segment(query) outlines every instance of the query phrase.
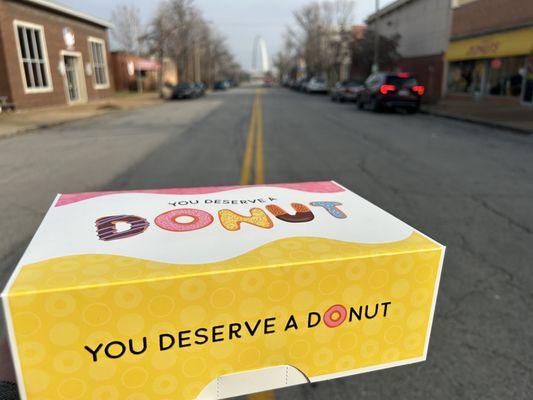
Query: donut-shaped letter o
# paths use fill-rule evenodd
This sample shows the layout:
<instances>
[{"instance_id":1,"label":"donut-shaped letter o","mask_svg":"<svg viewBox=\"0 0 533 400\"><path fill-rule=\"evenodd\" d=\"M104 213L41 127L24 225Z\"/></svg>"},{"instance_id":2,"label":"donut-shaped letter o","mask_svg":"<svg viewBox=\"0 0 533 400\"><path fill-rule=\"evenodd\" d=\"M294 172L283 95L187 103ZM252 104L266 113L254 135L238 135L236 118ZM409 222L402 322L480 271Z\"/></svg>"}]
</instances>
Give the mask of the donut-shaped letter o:
<instances>
[{"instance_id":1,"label":"donut-shaped letter o","mask_svg":"<svg viewBox=\"0 0 533 400\"><path fill-rule=\"evenodd\" d=\"M208 212L196 209L189 209L185 208L183 209L177 209L166 212L156 217L155 221L156 225L165 230L176 232L183 232L197 230L205 227L209 225L213 222L213 217ZM180 217L189 217L193 219L189 222L179 222L176 220Z\"/></svg>"},{"instance_id":2,"label":"donut-shaped letter o","mask_svg":"<svg viewBox=\"0 0 533 400\"><path fill-rule=\"evenodd\" d=\"M149 224L145 218L132 215L115 215L113 216L108 216L97 219L95 223L99 239L103 241L111 241L131 237L143 233L148 228ZM119 223L129 224L129 229L119 231L116 225Z\"/></svg>"},{"instance_id":3,"label":"donut-shaped letter o","mask_svg":"<svg viewBox=\"0 0 533 400\"><path fill-rule=\"evenodd\" d=\"M335 328L341 325L346 319L347 315L347 311L345 307L341 305L335 305L331 307L324 313L323 320L326 325L331 328Z\"/></svg>"}]
</instances>

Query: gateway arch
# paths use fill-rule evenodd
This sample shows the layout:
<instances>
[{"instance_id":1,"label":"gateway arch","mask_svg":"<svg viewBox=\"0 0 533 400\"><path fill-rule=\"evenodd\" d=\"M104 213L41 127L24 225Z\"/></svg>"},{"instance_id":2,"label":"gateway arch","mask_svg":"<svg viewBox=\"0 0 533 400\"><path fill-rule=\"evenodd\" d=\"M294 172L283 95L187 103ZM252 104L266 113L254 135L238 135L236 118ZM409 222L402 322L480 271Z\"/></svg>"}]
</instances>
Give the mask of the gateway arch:
<instances>
[{"instance_id":1,"label":"gateway arch","mask_svg":"<svg viewBox=\"0 0 533 400\"><path fill-rule=\"evenodd\" d=\"M262 37L258 35L254 38L252 61L252 69L253 73L260 75L264 75L265 73L269 72L271 67L268 54L266 43Z\"/></svg>"}]
</instances>

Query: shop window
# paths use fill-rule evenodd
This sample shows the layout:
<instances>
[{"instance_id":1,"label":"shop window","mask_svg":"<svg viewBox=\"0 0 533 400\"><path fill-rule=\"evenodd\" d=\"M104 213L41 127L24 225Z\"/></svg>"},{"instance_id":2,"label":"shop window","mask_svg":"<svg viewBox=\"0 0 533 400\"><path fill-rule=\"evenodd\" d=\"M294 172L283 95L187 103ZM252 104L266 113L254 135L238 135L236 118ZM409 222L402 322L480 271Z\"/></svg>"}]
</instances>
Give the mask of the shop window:
<instances>
[{"instance_id":1,"label":"shop window","mask_svg":"<svg viewBox=\"0 0 533 400\"><path fill-rule=\"evenodd\" d=\"M31 93L48 91L52 90L44 35L44 28L41 26L19 21L15 21L14 25L18 47L19 59L26 93Z\"/></svg>"},{"instance_id":2,"label":"shop window","mask_svg":"<svg viewBox=\"0 0 533 400\"><path fill-rule=\"evenodd\" d=\"M519 96L521 92L523 78L521 72L524 69L525 57L507 57L505 58L498 58L489 60L489 66L488 70L486 94L492 95L513 96Z\"/></svg>"},{"instance_id":3,"label":"shop window","mask_svg":"<svg viewBox=\"0 0 533 400\"><path fill-rule=\"evenodd\" d=\"M92 65L93 67L94 85L96 89L104 89L109 87L109 83L108 78L106 57L105 48L105 44L104 40L95 38L89 38L89 43L91 55Z\"/></svg>"},{"instance_id":4,"label":"shop window","mask_svg":"<svg viewBox=\"0 0 533 400\"><path fill-rule=\"evenodd\" d=\"M452 93L473 93L480 92L483 73L483 60L467 60L469 61L452 62L449 67L448 76L448 91Z\"/></svg>"},{"instance_id":5,"label":"shop window","mask_svg":"<svg viewBox=\"0 0 533 400\"><path fill-rule=\"evenodd\" d=\"M521 56L478 60L470 60L450 63L448 74L448 91L451 93L467 93L484 95L505 96L510 96L515 97L520 96L522 86L525 57Z\"/></svg>"}]
</instances>

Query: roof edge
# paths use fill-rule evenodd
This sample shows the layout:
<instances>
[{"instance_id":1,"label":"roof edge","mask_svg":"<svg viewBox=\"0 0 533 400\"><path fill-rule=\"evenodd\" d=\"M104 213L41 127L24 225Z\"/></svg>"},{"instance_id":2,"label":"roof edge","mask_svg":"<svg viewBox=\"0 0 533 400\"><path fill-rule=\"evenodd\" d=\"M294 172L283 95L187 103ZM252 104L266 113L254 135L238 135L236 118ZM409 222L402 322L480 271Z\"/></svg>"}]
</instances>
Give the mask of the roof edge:
<instances>
[{"instance_id":1,"label":"roof edge","mask_svg":"<svg viewBox=\"0 0 533 400\"><path fill-rule=\"evenodd\" d=\"M44 8L62 13L91 23L108 29L112 28L112 22L86 14L72 9L57 3L52 2L47 0L22 0L25 2L33 4Z\"/></svg>"},{"instance_id":2,"label":"roof edge","mask_svg":"<svg viewBox=\"0 0 533 400\"><path fill-rule=\"evenodd\" d=\"M375 20L379 17L382 17L390 13L406 4L410 3L411 2L415 0L397 0L392 3L380 9L379 11L375 12L367 17L366 20L367 23L373 22Z\"/></svg>"}]
</instances>

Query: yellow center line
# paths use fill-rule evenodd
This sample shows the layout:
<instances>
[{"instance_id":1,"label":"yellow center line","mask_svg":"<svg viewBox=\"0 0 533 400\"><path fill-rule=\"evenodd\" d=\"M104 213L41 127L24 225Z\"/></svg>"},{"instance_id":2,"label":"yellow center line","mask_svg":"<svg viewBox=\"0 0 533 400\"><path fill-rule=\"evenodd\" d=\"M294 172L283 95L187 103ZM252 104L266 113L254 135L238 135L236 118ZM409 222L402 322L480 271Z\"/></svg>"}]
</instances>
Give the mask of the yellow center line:
<instances>
[{"instance_id":1,"label":"yellow center line","mask_svg":"<svg viewBox=\"0 0 533 400\"><path fill-rule=\"evenodd\" d=\"M246 185L250 183L251 169L253 155L253 151L255 135L256 112L257 102L258 95L256 94L252 108L251 119L248 131L246 144L241 173L240 185Z\"/></svg>"},{"instance_id":2,"label":"yellow center line","mask_svg":"<svg viewBox=\"0 0 533 400\"><path fill-rule=\"evenodd\" d=\"M252 109L252 113L246 141L245 153L244 153L240 184L246 185L251 183L252 173L252 167L254 155L254 144L255 146L255 164L254 168L255 176L254 183L259 184L264 183L264 166L263 143L263 116L262 109L261 90L257 88ZM264 392L248 395L246 400L274 400L275 396L273 391Z\"/></svg>"},{"instance_id":3,"label":"yellow center line","mask_svg":"<svg viewBox=\"0 0 533 400\"><path fill-rule=\"evenodd\" d=\"M275 398L274 392L272 391L268 391L266 392L259 393L248 395L247 398L249 400L274 400Z\"/></svg>"},{"instance_id":4,"label":"yellow center line","mask_svg":"<svg viewBox=\"0 0 533 400\"><path fill-rule=\"evenodd\" d=\"M262 105L261 92L259 92L258 99L257 113L256 117L257 119L256 124L257 128L256 135L256 141L255 164L255 184L263 184L265 180L264 179L264 172L263 149L263 122Z\"/></svg>"},{"instance_id":5,"label":"yellow center line","mask_svg":"<svg viewBox=\"0 0 533 400\"><path fill-rule=\"evenodd\" d=\"M261 90L257 88L254 100L249 128L248 130L241 174L240 185L246 185L252 183L252 173L255 172L255 178L253 182L257 184L264 183L264 169L263 146L263 120L261 94ZM254 147L255 149L255 165L253 164L254 158Z\"/></svg>"}]
</instances>

